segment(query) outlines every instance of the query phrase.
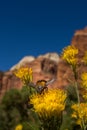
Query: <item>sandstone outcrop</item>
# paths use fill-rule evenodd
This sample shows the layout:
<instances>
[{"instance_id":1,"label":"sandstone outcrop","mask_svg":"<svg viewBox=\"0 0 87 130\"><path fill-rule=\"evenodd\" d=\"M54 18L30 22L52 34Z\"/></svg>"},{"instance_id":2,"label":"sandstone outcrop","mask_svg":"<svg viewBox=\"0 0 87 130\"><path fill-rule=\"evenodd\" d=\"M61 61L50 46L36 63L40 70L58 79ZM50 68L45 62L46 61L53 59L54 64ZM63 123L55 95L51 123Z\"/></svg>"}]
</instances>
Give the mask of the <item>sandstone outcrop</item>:
<instances>
[{"instance_id":1,"label":"sandstone outcrop","mask_svg":"<svg viewBox=\"0 0 87 130\"><path fill-rule=\"evenodd\" d=\"M43 80L49 80L57 76L57 69L59 57L57 53L54 54L54 53L48 53L50 54L44 54L46 55L39 56L36 58L35 58L31 56L25 57L14 66L8 71L3 73L3 75L0 75L0 87L1 85L0 89L1 87L0 91L0 95L2 95L7 91L12 88L14 88L21 89L23 85L22 83L13 73L14 70L20 68L18 67L26 66L31 67L33 70L33 82L35 83L39 80L45 79ZM52 54L53 54L53 58L52 55Z\"/></svg>"}]
</instances>

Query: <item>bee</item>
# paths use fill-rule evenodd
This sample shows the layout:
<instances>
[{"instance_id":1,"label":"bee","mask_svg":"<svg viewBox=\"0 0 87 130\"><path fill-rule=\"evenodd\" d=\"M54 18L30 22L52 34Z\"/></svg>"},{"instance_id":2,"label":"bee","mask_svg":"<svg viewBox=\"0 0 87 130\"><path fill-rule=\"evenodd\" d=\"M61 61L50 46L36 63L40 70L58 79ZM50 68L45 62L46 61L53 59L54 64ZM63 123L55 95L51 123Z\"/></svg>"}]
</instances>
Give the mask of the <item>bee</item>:
<instances>
[{"instance_id":1,"label":"bee","mask_svg":"<svg viewBox=\"0 0 87 130\"><path fill-rule=\"evenodd\" d=\"M55 80L56 79L52 79L48 81L44 80L39 80L35 83L37 84L30 83L29 85L34 88L36 89L37 93L42 94L43 92L48 90L48 85L52 84Z\"/></svg>"},{"instance_id":2,"label":"bee","mask_svg":"<svg viewBox=\"0 0 87 130\"><path fill-rule=\"evenodd\" d=\"M48 90L46 82L47 84L47 81L45 80L38 80L36 83L36 91L41 94L43 92L46 90Z\"/></svg>"}]
</instances>

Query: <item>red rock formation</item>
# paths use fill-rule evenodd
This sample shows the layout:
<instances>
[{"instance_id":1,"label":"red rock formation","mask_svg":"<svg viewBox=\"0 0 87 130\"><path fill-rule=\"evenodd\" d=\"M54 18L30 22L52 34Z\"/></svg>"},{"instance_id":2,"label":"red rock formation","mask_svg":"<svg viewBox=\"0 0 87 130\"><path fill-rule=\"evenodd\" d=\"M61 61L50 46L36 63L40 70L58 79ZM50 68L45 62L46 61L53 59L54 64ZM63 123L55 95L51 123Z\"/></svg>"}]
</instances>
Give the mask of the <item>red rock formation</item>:
<instances>
[{"instance_id":1,"label":"red rock formation","mask_svg":"<svg viewBox=\"0 0 87 130\"><path fill-rule=\"evenodd\" d=\"M85 51L87 51L87 27L82 30L80 30L76 31L72 40L71 43L72 44L78 48L79 50L79 58L82 58L84 54Z\"/></svg>"},{"instance_id":2,"label":"red rock formation","mask_svg":"<svg viewBox=\"0 0 87 130\"><path fill-rule=\"evenodd\" d=\"M0 75L0 95L2 95L8 90L12 88L15 88L20 89L22 86L22 82L17 78L13 75L12 71L17 68L18 68L23 65L23 66L28 66L32 68L33 70L33 79L34 83L36 83L38 79L39 80L43 79L48 80L56 77L56 81L50 86L48 86L54 88L56 87L63 88L68 85L70 79L72 82L73 76L73 74L69 65L65 62L55 53L52 54L48 53L48 54L40 56L36 58L32 57L29 58L32 58L28 60L28 63L23 57L23 60L17 64L18 65L12 67L10 71L4 73L4 75ZM71 44L75 46L79 49L79 61L81 61L82 56L83 58L84 53L87 49L87 27L82 30L80 30L76 31L73 38L72 39ZM82 63L81 63L78 69L78 74L79 78L80 76L83 71L87 71L87 66L86 66ZM22 63L23 61L23 64Z\"/></svg>"},{"instance_id":3,"label":"red rock formation","mask_svg":"<svg viewBox=\"0 0 87 130\"><path fill-rule=\"evenodd\" d=\"M57 73L57 68L59 57L56 57L57 62L54 60L53 59L56 59L54 58L52 59L52 55L52 53L50 58L48 57L46 57L42 56L38 57L30 62L30 59L29 62L24 63L24 59L23 61L23 65L21 61L21 66L23 66L27 66L32 68L33 70L33 82L35 83L39 80L45 79L43 80L49 80L53 78L54 77L56 77ZM3 76L1 76L1 84L0 95L2 95L7 91L12 88L14 88L21 89L23 85L21 81L13 74L13 72L16 68L16 66L13 66L10 71L5 72ZM19 67L20 66L18 63L17 67ZM58 56L57 53L56 56Z\"/></svg>"}]
</instances>

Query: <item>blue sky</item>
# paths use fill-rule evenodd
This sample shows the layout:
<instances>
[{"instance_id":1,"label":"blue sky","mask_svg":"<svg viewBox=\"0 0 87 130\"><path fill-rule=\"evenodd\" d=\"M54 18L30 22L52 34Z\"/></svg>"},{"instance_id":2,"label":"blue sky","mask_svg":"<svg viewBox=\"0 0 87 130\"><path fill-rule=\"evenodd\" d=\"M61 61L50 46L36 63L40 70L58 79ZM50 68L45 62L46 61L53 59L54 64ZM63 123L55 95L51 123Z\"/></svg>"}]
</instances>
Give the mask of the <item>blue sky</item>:
<instances>
[{"instance_id":1,"label":"blue sky","mask_svg":"<svg viewBox=\"0 0 87 130\"><path fill-rule=\"evenodd\" d=\"M25 56L32 55L36 57L37 56L41 54L44 54L48 52L55 52L60 53L63 48L64 47L70 44L71 41L73 36L74 32L79 29L83 29L87 24L87 1L85 0L72 0L74 1L66 0L4 0L0 1L0 70L6 71L7 70L12 66L15 64Z\"/></svg>"}]
</instances>

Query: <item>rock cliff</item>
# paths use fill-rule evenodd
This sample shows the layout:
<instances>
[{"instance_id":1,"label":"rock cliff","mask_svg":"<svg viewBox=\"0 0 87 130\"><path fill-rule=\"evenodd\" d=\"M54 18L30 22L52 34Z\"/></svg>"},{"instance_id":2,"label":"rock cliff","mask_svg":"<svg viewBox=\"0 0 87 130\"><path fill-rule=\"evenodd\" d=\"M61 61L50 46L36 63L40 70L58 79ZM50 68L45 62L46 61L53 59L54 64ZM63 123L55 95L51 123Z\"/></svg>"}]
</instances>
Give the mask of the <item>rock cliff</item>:
<instances>
[{"instance_id":1,"label":"rock cliff","mask_svg":"<svg viewBox=\"0 0 87 130\"><path fill-rule=\"evenodd\" d=\"M59 59L59 55L56 53L47 53L47 54L39 56L36 58L31 56L27 56L25 57L15 65L9 69L9 71L3 73L2 71L0 74L0 95L2 95L7 91L12 88L14 88L21 89L23 84L22 83L13 73L14 70L20 68L18 67L26 66L31 67L33 70L33 82L36 83L38 79L39 80L43 79L48 80L49 80L57 76L57 71Z\"/></svg>"}]
</instances>

